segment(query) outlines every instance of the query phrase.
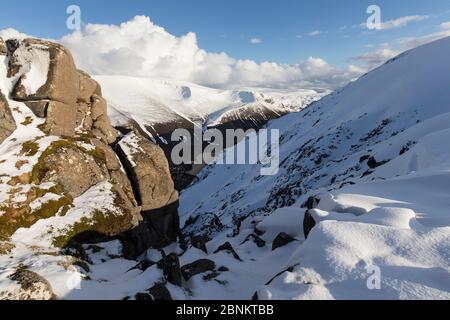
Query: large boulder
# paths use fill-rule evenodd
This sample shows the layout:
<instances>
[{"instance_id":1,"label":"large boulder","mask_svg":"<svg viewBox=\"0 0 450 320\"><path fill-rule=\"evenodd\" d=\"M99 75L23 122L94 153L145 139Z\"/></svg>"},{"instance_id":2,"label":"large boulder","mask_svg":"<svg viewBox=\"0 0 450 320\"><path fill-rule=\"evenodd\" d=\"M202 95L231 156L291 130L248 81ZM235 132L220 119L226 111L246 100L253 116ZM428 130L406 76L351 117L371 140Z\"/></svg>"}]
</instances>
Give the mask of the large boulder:
<instances>
[{"instance_id":1,"label":"large boulder","mask_svg":"<svg viewBox=\"0 0 450 320\"><path fill-rule=\"evenodd\" d=\"M53 182L62 187L65 192L74 198L81 195L93 186L108 179L109 175L106 166L102 163L94 152L87 152L79 147L76 143L68 140L60 140L50 145L40 158L38 163L34 168L32 175L32 181L36 183Z\"/></svg>"},{"instance_id":2,"label":"large boulder","mask_svg":"<svg viewBox=\"0 0 450 320\"><path fill-rule=\"evenodd\" d=\"M13 133L16 128L16 125L7 101L0 89L0 143L1 143Z\"/></svg>"},{"instance_id":3,"label":"large boulder","mask_svg":"<svg viewBox=\"0 0 450 320\"><path fill-rule=\"evenodd\" d=\"M36 39L27 39L21 40L11 39L6 42L9 56L8 69L8 77L18 78L10 95L13 100L24 102L38 117L47 118L46 122L42 129L47 133L53 135L71 137L75 135L77 111L76 104L80 89L79 73L76 69L71 53L63 46L52 42Z\"/></svg>"},{"instance_id":4,"label":"large boulder","mask_svg":"<svg viewBox=\"0 0 450 320\"><path fill-rule=\"evenodd\" d=\"M46 123L45 121L44 131L51 135L60 136L72 137L75 133L76 123L76 108L70 105L56 101L51 101L47 104L46 111Z\"/></svg>"},{"instance_id":5,"label":"large boulder","mask_svg":"<svg viewBox=\"0 0 450 320\"><path fill-rule=\"evenodd\" d=\"M105 114L103 114L93 122L92 129L91 133L95 136L101 139L106 142L106 143L111 144L116 141L116 140L118 136L118 132L112 126L109 117Z\"/></svg>"},{"instance_id":6,"label":"large boulder","mask_svg":"<svg viewBox=\"0 0 450 320\"><path fill-rule=\"evenodd\" d=\"M80 222L65 235L57 238L57 246L64 246L73 241L87 242L100 236L116 236L135 228L142 219L139 213L140 209L135 201L131 186L111 148L98 140L92 139L89 146L86 141L79 141L71 139L63 139L54 142L42 153L33 169L30 179L32 183L38 185L49 182L56 186L60 194L65 195L64 199L69 199L64 203L56 203L59 207L70 204L72 200L82 195L90 189L102 183L109 182L112 186L110 192L105 190L113 200L115 208L112 212L99 209L95 211L91 222L85 223ZM53 215L55 210L45 213L46 218Z\"/></svg>"},{"instance_id":7,"label":"large boulder","mask_svg":"<svg viewBox=\"0 0 450 320\"><path fill-rule=\"evenodd\" d=\"M49 41L31 38L22 40L7 40L10 58L8 69L8 76L13 77L19 76L19 78L12 92L12 98L19 101L48 100L54 100L74 107L77 100L79 89L79 76L72 56L69 50L63 46Z\"/></svg>"},{"instance_id":8,"label":"large boulder","mask_svg":"<svg viewBox=\"0 0 450 320\"><path fill-rule=\"evenodd\" d=\"M16 282L19 286L19 288L13 291L4 292L0 292L0 299L17 300L52 300L56 299L56 297L51 286L49 282L41 276L36 273L26 269L27 268L20 267L13 274L9 276L9 279Z\"/></svg>"},{"instance_id":9,"label":"large boulder","mask_svg":"<svg viewBox=\"0 0 450 320\"><path fill-rule=\"evenodd\" d=\"M152 247L157 248L163 248L176 240L180 233L178 210L179 203L178 198L178 192L175 190L174 185L169 169L169 165L164 153L160 147L151 143L142 136L136 133L132 132L127 135L118 143L117 150L131 180L138 205L142 207L141 213L150 232L150 242Z\"/></svg>"},{"instance_id":10,"label":"large boulder","mask_svg":"<svg viewBox=\"0 0 450 320\"><path fill-rule=\"evenodd\" d=\"M178 193L175 189L171 176L167 159L162 149L158 146L150 142L142 136L136 133L132 132L127 135L119 142L118 147L119 154L128 171L135 186L136 195L138 202L142 207L143 212L150 211L166 207L178 201Z\"/></svg>"},{"instance_id":11,"label":"large boulder","mask_svg":"<svg viewBox=\"0 0 450 320\"><path fill-rule=\"evenodd\" d=\"M107 113L107 102L101 95L101 88L99 84L83 71L78 70L80 88L77 100L76 111L76 127L100 139L107 144L112 144L117 140L118 134L117 130L112 125Z\"/></svg>"},{"instance_id":12,"label":"large boulder","mask_svg":"<svg viewBox=\"0 0 450 320\"><path fill-rule=\"evenodd\" d=\"M91 98L94 94L98 96L101 96L101 89L100 85L85 72L81 70L77 70L79 78L79 92L78 96L77 101L83 103L89 103L91 102Z\"/></svg>"}]
</instances>

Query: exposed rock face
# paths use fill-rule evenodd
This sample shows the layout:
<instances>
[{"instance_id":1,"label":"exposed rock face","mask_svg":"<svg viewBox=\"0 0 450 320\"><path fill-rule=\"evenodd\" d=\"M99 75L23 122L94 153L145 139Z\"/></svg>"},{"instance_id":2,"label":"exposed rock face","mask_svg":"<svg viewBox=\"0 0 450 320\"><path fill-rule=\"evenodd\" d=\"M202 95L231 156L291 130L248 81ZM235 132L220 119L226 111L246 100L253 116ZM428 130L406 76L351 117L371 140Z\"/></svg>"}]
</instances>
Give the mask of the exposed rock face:
<instances>
[{"instance_id":1,"label":"exposed rock face","mask_svg":"<svg viewBox=\"0 0 450 320\"><path fill-rule=\"evenodd\" d=\"M20 76L12 92L12 98L19 101L53 100L72 106L76 104L79 88L79 78L71 53L64 47L58 44L47 41L36 39L25 39L21 41L13 40L7 40L10 58L8 72L10 77ZM34 92L29 91L25 83L31 73L37 66L38 60L42 64L48 62L48 75L45 83Z\"/></svg>"},{"instance_id":2,"label":"exposed rock face","mask_svg":"<svg viewBox=\"0 0 450 320\"><path fill-rule=\"evenodd\" d=\"M14 100L23 102L39 117L46 118L46 122L42 129L51 135L73 137L77 130L89 133L108 144L112 143L117 139L118 133L112 126L107 114L106 102L101 96L101 89L98 83L86 73L76 69L71 53L61 45L37 39L25 39L23 40L8 40L7 45L10 58L8 68L8 76L18 78L11 95ZM43 72L47 71L46 80L36 79L36 70Z\"/></svg>"},{"instance_id":3,"label":"exposed rock face","mask_svg":"<svg viewBox=\"0 0 450 320\"><path fill-rule=\"evenodd\" d=\"M9 277L11 280L16 281L20 285L20 289L14 292L2 293L0 291L0 299L17 300L52 300L56 298L53 292L53 290L49 282L45 279L39 275L35 273L24 268L19 268L16 272Z\"/></svg>"},{"instance_id":4,"label":"exposed rock face","mask_svg":"<svg viewBox=\"0 0 450 320\"><path fill-rule=\"evenodd\" d=\"M137 140L136 154L130 154L121 147L128 145L128 135L118 149L123 156L121 160L110 145L118 140L118 133L112 126L107 113L107 103L103 97L100 85L86 73L76 69L71 53L61 45L36 39L0 41L0 49L9 56L7 75L14 85L10 95L13 100L23 102L37 117L45 119L44 125L37 127L45 133L59 138L44 150L39 150L39 141L30 141L29 145L35 149L33 154L41 152L37 163L30 172L9 180L11 186L30 183L37 185L51 183L55 185L52 190L44 191L33 189L23 206L9 210L2 218L9 219L1 230L6 238L12 235L22 220L21 215L31 214L30 203L48 192L62 198L51 203L51 210L46 207L39 212L42 216L34 214L37 220L28 220L25 227L29 227L42 217L48 218L60 211L64 213L70 209L74 200L100 184L109 183L112 187L108 190L114 199L114 205L124 215L114 218L114 214L101 215L101 222L88 228L78 225L71 231L75 237L77 232L94 231L106 236L119 236L123 243L124 255L133 259L151 246L158 247L170 244L179 235L178 202L178 194L174 189L167 160L161 149L137 135L130 138ZM8 106L8 101L0 92L0 144L17 128L13 116ZM131 182L120 161L123 159L131 178ZM74 239L86 239L80 236Z\"/></svg>"},{"instance_id":5,"label":"exposed rock face","mask_svg":"<svg viewBox=\"0 0 450 320\"><path fill-rule=\"evenodd\" d=\"M39 168L35 169L34 176L35 182L54 182L61 186L65 192L74 198L80 196L91 187L103 181L108 178L108 172L105 166L97 162L93 155L87 153L80 149L74 144L65 141L60 143L56 143L48 149L46 154L41 157Z\"/></svg>"},{"instance_id":6,"label":"exposed rock face","mask_svg":"<svg viewBox=\"0 0 450 320\"><path fill-rule=\"evenodd\" d=\"M87 104L91 102L91 97L95 96L93 95L101 96L101 89L99 84L94 80L90 77L90 75L85 72L81 70L77 70L79 78L79 92L77 100L79 102Z\"/></svg>"},{"instance_id":7,"label":"exposed rock face","mask_svg":"<svg viewBox=\"0 0 450 320\"><path fill-rule=\"evenodd\" d=\"M8 137L13 133L16 128L16 125L13 117L9 108L8 103L5 97L1 91L0 92L0 143L1 143Z\"/></svg>"},{"instance_id":8,"label":"exposed rock face","mask_svg":"<svg viewBox=\"0 0 450 320\"><path fill-rule=\"evenodd\" d=\"M151 143L138 133L131 132L120 141L117 148L118 153L128 172L134 186L134 192L139 205L142 206L142 215L147 226L150 231L150 241L153 247L160 248L166 246L172 242L175 241L180 232L179 228L178 205L178 192L175 190L173 181L171 177L167 160L164 153L160 147Z\"/></svg>"},{"instance_id":9,"label":"exposed rock face","mask_svg":"<svg viewBox=\"0 0 450 320\"><path fill-rule=\"evenodd\" d=\"M170 175L168 163L163 151L159 146L153 144L140 135L133 132L130 133L119 142L118 148L123 157L126 167L130 172L135 183L138 201L144 211L150 211L155 209L162 208L174 203L178 200L178 192L174 189L174 185Z\"/></svg>"},{"instance_id":10,"label":"exposed rock face","mask_svg":"<svg viewBox=\"0 0 450 320\"><path fill-rule=\"evenodd\" d=\"M5 43L3 39L0 36L0 55L4 55L3 56L7 54L7 48Z\"/></svg>"}]
</instances>

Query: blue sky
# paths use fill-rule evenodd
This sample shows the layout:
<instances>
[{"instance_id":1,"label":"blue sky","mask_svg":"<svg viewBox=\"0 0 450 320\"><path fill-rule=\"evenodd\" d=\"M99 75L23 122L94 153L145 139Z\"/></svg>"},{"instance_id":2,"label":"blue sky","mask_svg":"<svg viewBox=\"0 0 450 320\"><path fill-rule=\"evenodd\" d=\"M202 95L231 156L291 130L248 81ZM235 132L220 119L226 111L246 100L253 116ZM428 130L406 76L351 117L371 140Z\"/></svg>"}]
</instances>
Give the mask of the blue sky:
<instances>
[{"instance_id":1,"label":"blue sky","mask_svg":"<svg viewBox=\"0 0 450 320\"><path fill-rule=\"evenodd\" d=\"M266 60L281 63L295 63L303 60L310 56L319 56L337 66L344 64L349 57L364 52L369 44L379 44L402 36L416 36L433 32L441 22L450 21L450 2L446 0L425 1L421 0L397 1L382 1L350 0L339 1L327 0L280 0L276 1L254 0L241 1L233 0L212 1L208 0L166 0L162 1L150 0L113 1L97 0L93 1L75 0L68 1L40 0L38 5L35 0L21 0L19 9L12 1L5 1L0 12L0 29L11 27L25 33L43 37L57 38L69 32L65 26L66 16L65 11L68 4L78 4L82 10L83 23L96 23L117 24L130 19L136 15L147 15L157 24L163 27L172 34L179 36L190 31L196 32L200 47L213 52L223 51L236 58L243 59L251 59L259 62ZM424 21L410 23L407 27L388 30L371 35L363 34L359 28L349 28L343 31L338 29L344 26L350 27L367 20L366 8L370 4L378 4L382 9L382 17L383 21L410 15L428 15L432 17ZM319 29L323 34L313 37L304 35ZM249 43L252 38L261 39L262 43L258 44Z\"/></svg>"},{"instance_id":2,"label":"blue sky","mask_svg":"<svg viewBox=\"0 0 450 320\"><path fill-rule=\"evenodd\" d=\"M271 0L132 0L126 1L88 0L40 0L38 5L35 0L21 0L20 6L10 1L4 1L0 15L0 30L12 28L28 35L58 40L71 49L78 66L93 74L101 74L167 78L192 82L208 86L229 88L233 87L300 88L334 89L345 84L407 49L450 35L450 0L444 0L376 0ZM66 27L67 7L74 4L80 6L83 25L91 24L78 35ZM381 9L383 30L369 31L365 26L368 5L377 4ZM164 27L166 31L161 31L158 26Z\"/></svg>"}]
</instances>

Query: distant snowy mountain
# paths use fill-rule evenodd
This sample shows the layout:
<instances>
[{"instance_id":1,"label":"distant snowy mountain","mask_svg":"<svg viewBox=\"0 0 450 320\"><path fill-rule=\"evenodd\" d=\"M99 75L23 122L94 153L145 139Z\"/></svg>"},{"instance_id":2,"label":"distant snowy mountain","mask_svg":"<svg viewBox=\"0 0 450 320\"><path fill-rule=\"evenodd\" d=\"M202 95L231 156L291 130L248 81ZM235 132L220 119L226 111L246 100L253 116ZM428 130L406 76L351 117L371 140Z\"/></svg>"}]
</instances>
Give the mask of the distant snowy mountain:
<instances>
[{"instance_id":1,"label":"distant snowy mountain","mask_svg":"<svg viewBox=\"0 0 450 320\"><path fill-rule=\"evenodd\" d=\"M205 126L216 126L227 122L236 121L264 123L268 120L277 118L290 112L299 110L324 95L312 90L301 90L293 92L258 90L253 89L240 91L212 89L190 83L171 80L117 76L96 76L95 79L102 85L103 93L108 100L110 116L114 125L119 126L125 125L131 121L137 123L151 136L158 136L170 133L175 128L182 127L191 128L194 124Z\"/></svg>"},{"instance_id":2,"label":"distant snowy mountain","mask_svg":"<svg viewBox=\"0 0 450 320\"><path fill-rule=\"evenodd\" d=\"M328 96L301 111L270 122L267 128L281 130L280 173L274 176L260 176L261 166L235 166L213 165L207 167L199 174L199 180L182 193L180 213L186 235L202 235L212 240L206 243L207 254L195 248L189 249L182 258L185 264L204 257L231 270L216 278L216 282L205 283L200 277L193 279L191 286L194 298L251 298L253 294L260 299L450 299L450 175L450 153L447 143L450 139L450 37L404 53L343 89ZM380 287L367 285L373 274L379 275ZM228 250L216 251L226 241ZM239 257L239 261L231 255L230 247Z\"/></svg>"}]
</instances>

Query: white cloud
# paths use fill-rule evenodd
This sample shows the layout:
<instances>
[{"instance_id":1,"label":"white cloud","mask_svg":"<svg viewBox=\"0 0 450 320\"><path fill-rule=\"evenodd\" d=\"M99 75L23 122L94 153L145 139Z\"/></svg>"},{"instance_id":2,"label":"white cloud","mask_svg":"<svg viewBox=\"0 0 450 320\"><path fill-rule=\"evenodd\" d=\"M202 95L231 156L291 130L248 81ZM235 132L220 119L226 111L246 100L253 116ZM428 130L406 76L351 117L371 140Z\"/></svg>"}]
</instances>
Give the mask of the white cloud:
<instances>
[{"instance_id":1,"label":"white cloud","mask_svg":"<svg viewBox=\"0 0 450 320\"><path fill-rule=\"evenodd\" d=\"M449 29L418 37L406 37L395 40L397 44L400 45L403 50L407 50L429 43L450 36L450 29Z\"/></svg>"},{"instance_id":2,"label":"white cloud","mask_svg":"<svg viewBox=\"0 0 450 320\"><path fill-rule=\"evenodd\" d=\"M442 31L419 37L402 38L381 45L375 50L350 59L359 65L350 65L345 69L334 68L321 58L312 57L303 62L295 64L283 64L266 61L260 63L250 60L237 60L224 53L212 53L199 48L195 32L178 37L172 35L163 28L154 24L148 17L138 16L133 19L119 25L90 24L81 29L58 40L72 51L78 67L92 74L103 75L125 75L130 76L164 78L187 81L218 88L256 87L287 88L309 88L332 89L345 84L403 51L450 35L450 22L439 25ZM0 33L4 39L16 37L22 38L27 36L12 29L4 29Z\"/></svg>"},{"instance_id":3,"label":"white cloud","mask_svg":"<svg viewBox=\"0 0 450 320\"><path fill-rule=\"evenodd\" d=\"M323 33L319 30L314 30L316 31L313 31L309 33L307 33L307 35L312 37L319 36Z\"/></svg>"},{"instance_id":4,"label":"white cloud","mask_svg":"<svg viewBox=\"0 0 450 320\"><path fill-rule=\"evenodd\" d=\"M7 29L0 30L0 37L1 37L6 40L12 38L21 39L29 37L29 36L23 33L21 33L16 30L11 28L7 28Z\"/></svg>"},{"instance_id":5,"label":"white cloud","mask_svg":"<svg viewBox=\"0 0 450 320\"><path fill-rule=\"evenodd\" d=\"M441 31L436 32L422 36L416 37L405 37L396 39L388 43L382 43L376 51L365 53L351 58L352 61L355 61L363 64L366 69L370 70L382 64L392 58L407 50L413 49L419 46L450 36L450 22L446 22L439 25ZM367 48L375 47L372 45L366 45Z\"/></svg>"},{"instance_id":6,"label":"white cloud","mask_svg":"<svg viewBox=\"0 0 450 320\"><path fill-rule=\"evenodd\" d=\"M316 87L329 89L346 84L354 75L345 70L334 69L321 59L311 58L303 63L290 65L270 62L257 63L251 60L237 60L224 53L210 53L198 47L196 35L192 32L180 37L173 36L161 27L154 24L148 17L138 16L128 22L116 25L89 24L81 31L75 32L62 38L61 42L71 49L77 63L80 67L93 74L104 75L112 74L145 77L156 77L187 81L213 87L230 88L242 86L252 86L282 88ZM250 42L256 44L263 42L258 38L253 38Z\"/></svg>"},{"instance_id":7,"label":"white cloud","mask_svg":"<svg viewBox=\"0 0 450 320\"><path fill-rule=\"evenodd\" d=\"M88 24L80 31L76 31L57 40L70 49L79 68L95 75L124 75L129 76L163 78L186 81L217 88L260 87L292 89L301 88L331 89L342 86L357 76L357 69L343 70L332 67L325 60L318 58L310 58L304 62L296 64L283 64L266 61L260 63L250 60L237 60L224 53L214 53L208 52L198 47L196 33L191 33L178 37L169 33L163 28L154 24L148 17L138 16L120 25ZM21 35L11 29L3 32L6 38Z\"/></svg>"},{"instance_id":8,"label":"white cloud","mask_svg":"<svg viewBox=\"0 0 450 320\"><path fill-rule=\"evenodd\" d=\"M381 23L381 27L380 30L386 30L405 27L409 24L413 22L417 22L425 20L429 18L429 16L425 15L413 15L411 16L406 16L384 22ZM367 22L363 22L360 26L364 28L368 27L367 26Z\"/></svg>"},{"instance_id":9,"label":"white cloud","mask_svg":"<svg viewBox=\"0 0 450 320\"><path fill-rule=\"evenodd\" d=\"M258 44L262 43L262 40L259 38L252 38L250 41L251 44Z\"/></svg>"},{"instance_id":10,"label":"white cloud","mask_svg":"<svg viewBox=\"0 0 450 320\"><path fill-rule=\"evenodd\" d=\"M446 29L450 29L450 22L444 22L446 23L441 23L440 25L441 29L448 30Z\"/></svg>"},{"instance_id":11,"label":"white cloud","mask_svg":"<svg viewBox=\"0 0 450 320\"><path fill-rule=\"evenodd\" d=\"M378 50L373 52L365 53L361 55L350 58L354 61L362 63L365 65L367 69L372 69L382 64L388 60L396 56L401 53L400 52L389 48L382 48Z\"/></svg>"},{"instance_id":12,"label":"white cloud","mask_svg":"<svg viewBox=\"0 0 450 320\"><path fill-rule=\"evenodd\" d=\"M409 23L414 22L422 21L428 19L428 16L419 15L415 15L413 16L407 16L392 20L382 23L381 30L386 30L395 28L399 28L407 26Z\"/></svg>"}]
</instances>

